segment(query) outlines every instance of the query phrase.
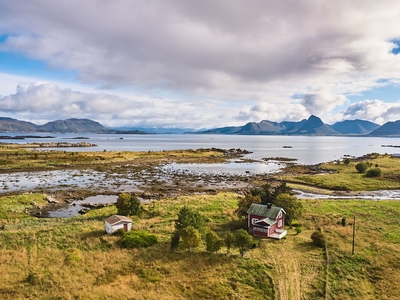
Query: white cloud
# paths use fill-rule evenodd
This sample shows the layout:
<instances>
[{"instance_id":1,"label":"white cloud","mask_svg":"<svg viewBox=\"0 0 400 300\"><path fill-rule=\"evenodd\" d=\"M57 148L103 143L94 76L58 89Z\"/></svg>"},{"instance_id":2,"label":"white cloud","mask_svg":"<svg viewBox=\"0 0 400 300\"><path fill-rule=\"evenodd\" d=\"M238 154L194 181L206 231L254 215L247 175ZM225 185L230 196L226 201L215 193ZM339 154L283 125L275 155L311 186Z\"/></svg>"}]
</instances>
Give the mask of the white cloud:
<instances>
[{"instance_id":1,"label":"white cloud","mask_svg":"<svg viewBox=\"0 0 400 300\"><path fill-rule=\"evenodd\" d=\"M171 99L143 98L139 100L102 93L85 93L63 88L51 83L42 82L28 83L18 85L16 93L0 97L0 114L10 116L36 123L42 123L59 119L74 118L90 118L110 126L164 126L171 127L178 126L192 128L210 128L211 124L226 125L226 118L233 119L239 109L243 109L240 105L234 108L220 109L221 103L216 100L203 100L201 107L189 102L182 102Z\"/></svg>"},{"instance_id":2,"label":"white cloud","mask_svg":"<svg viewBox=\"0 0 400 300\"><path fill-rule=\"evenodd\" d=\"M304 94L301 102L307 111L312 114L316 115L320 115L324 113L329 112L336 107L342 105L349 100L343 95L337 95L324 91L320 92L311 94Z\"/></svg>"},{"instance_id":3,"label":"white cloud","mask_svg":"<svg viewBox=\"0 0 400 300\"><path fill-rule=\"evenodd\" d=\"M400 102L392 103L386 103L380 100L374 100L366 100L351 104L342 114L345 119L358 119L369 120L381 124L385 123L389 121L400 120Z\"/></svg>"},{"instance_id":4,"label":"white cloud","mask_svg":"<svg viewBox=\"0 0 400 300\"><path fill-rule=\"evenodd\" d=\"M17 92L16 96L21 103L19 109L14 105L12 96L1 90L3 111L22 111L43 114L27 97L24 101L22 94L31 95L52 114L59 110L63 115L80 114L116 121L122 116L121 122L128 122L128 116L134 116L144 122L187 125L186 115L198 120L197 125L217 126L223 122L216 117L223 116L225 124L256 119L271 119L275 121L307 117L309 113L330 116L332 110L345 104L349 95L353 95L400 80L400 56L390 53L395 46L392 40L400 37L400 1L388 1L314 1L252 1L251 6L247 0L196 1L164 0L144 1L139 0L103 1L56 0L14 1L0 0L0 32L10 35L0 46L0 50L20 53L47 62L50 67L77 71L80 83L109 89L128 86L136 91L135 95L127 97L86 93L62 90L46 85L39 88L29 85L26 90ZM168 100L153 97L159 94L168 94ZM140 114L134 113L131 105L139 107ZM137 100L139 92L144 95L144 102ZM393 113L381 117L386 119L397 114ZM371 112L364 115L373 117ZM267 104L268 110L262 109Z\"/></svg>"}]
</instances>

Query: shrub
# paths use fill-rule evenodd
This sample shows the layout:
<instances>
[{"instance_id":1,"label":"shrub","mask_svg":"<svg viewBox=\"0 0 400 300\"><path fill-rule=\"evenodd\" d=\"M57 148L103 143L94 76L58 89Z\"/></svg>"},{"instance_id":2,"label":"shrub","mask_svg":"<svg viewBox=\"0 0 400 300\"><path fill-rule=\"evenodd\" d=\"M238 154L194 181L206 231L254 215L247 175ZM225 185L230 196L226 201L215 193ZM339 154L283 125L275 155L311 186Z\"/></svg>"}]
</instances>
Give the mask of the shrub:
<instances>
[{"instance_id":1,"label":"shrub","mask_svg":"<svg viewBox=\"0 0 400 300\"><path fill-rule=\"evenodd\" d=\"M300 234L302 231L301 227L297 226L295 229L296 233L296 235Z\"/></svg>"},{"instance_id":2,"label":"shrub","mask_svg":"<svg viewBox=\"0 0 400 300\"><path fill-rule=\"evenodd\" d=\"M371 168L373 169L369 169L366 173L366 177L380 177L382 172L380 168Z\"/></svg>"},{"instance_id":3,"label":"shrub","mask_svg":"<svg viewBox=\"0 0 400 300\"><path fill-rule=\"evenodd\" d=\"M36 284L37 282L38 284L38 276L33 272L29 272L25 280L27 282L31 284L32 285Z\"/></svg>"},{"instance_id":4,"label":"shrub","mask_svg":"<svg viewBox=\"0 0 400 300\"><path fill-rule=\"evenodd\" d=\"M356 169L358 173L365 173L368 168L369 167L367 163L363 162L359 162L361 163L357 163L355 166Z\"/></svg>"},{"instance_id":5,"label":"shrub","mask_svg":"<svg viewBox=\"0 0 400 300\"><path fill-rule=\"evenodd\" d=\"M128 248L135 248L148 247L153 245L157 243L157 237L144 231L132 231L125 233L125 234L121 241L123 247Z\"/></svg>"},{"instance_id":6,"label":"shrub","mask_svg":"<svg viewBox=\"0 0 400 300\"><path fill-rule=\"evenodd\" d=\"M324 247L326 242L325 237L325 236L322 232L318 231L315 231L311 236L311 237L313 244L319 247Z\"/></svg>"},{"instance_id":7,"label":"shrub","mask_svg":"<svg viewBox=\"0 0 400 300\"><path fill-rule=\"evenodd\" d=\"M351 161L349 158L345 158L343 162L344 162L345 165L349 165Z\"/></svg>"},{"instance_id":8,"label":"shrub","mask_svg":"<svg viewBox=\"0 0 400 300\"><path fill-rule=\"evenodd\" d=\"M341 221L341 224L344 228L346 225L346 219L344 216Z\"/></svg>"},{"instance_id":9,"label":"shrub","mask_svg":"<svg viewBox=\"0 0 400 300\"><path fill-rule=\"evenodd\" d=\"M211 231L206 234L206 250L210 252L217 252L221 249L223 242L221 238L213 231Z\"/></svg>"}]
</instances>

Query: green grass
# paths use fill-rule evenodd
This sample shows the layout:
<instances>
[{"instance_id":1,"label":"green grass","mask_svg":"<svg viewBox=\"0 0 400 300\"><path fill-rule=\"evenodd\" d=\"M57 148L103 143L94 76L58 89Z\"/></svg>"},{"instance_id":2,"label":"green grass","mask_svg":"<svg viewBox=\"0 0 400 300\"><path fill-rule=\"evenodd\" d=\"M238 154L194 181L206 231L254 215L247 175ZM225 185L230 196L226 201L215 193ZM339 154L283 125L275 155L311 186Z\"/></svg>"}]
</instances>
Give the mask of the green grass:
<instances>
[{"instance_id":1,"label":"green grass","mask_svg":"<svg viewBox=\"0 0 400 300\"><path fill-rule=\"evenodd\" d=\"M400 201L347 200L333 201L310 200L304 202L308 216L313 217L322 228L327 237L327 247L329 260L328 269L328 288L332 299L396 299L399 287L400 272L398 271L400 266ZM354 220L356 216L355 245L355 254L352 256L352 227ZM345 217L347 225L343 227L340 220Z\"/></svg>"},{"instance_id":2,"label":"green grass","mask_svg":"<svg viewBox=\"0 0 400 300\"><path fill-rule=\"evenodd\" d=\"M345 191L365 191L385 189L396 189L400 188L400 182L398 174L400 173L400 159L392 158L388 155L375 155L370 158L364 160L364 161L371 164L371 168L374 168L376 164L382 171L382 177L369 178L362 174L358 173L354 166L359 162L354 160L350 164L346 165L342 162L341 163L333 162L320 165L320 169L326 171L327 173L312 175L288 175L282 176L279 178L295 183L300 183L309 185L315 187L334 190Z\"/></svg>"},{"instance_id":3,"label":"green grass","mask_svg":"<svg viewBox=\"0 0 400 300\"><path fill-rule=\"evenodd\" d=\"M27 145L12 144L8 145L0 145L0 167L5 170L26 169L47 169L55 167L61 168L66 167L71 167L99 165L110 163L122 163L135 161L140 162L144 160L150 160L153 162L161 161L166 159L173 160L188 161L195 160L199 162L210 160L224 160L224 154L216 149L210 149L157 151L138 152L124 151L88 152L80 152L78 153L60 150L58 151L46 151L46 149L35 150L25 149Z\"/></svg>"},{"instance_id":4,"label":"green grass","mask_svg":"<svg viewBox=\"0 0 400 300\"><path fill-rule=\"evenodd\" d=\"M85 215L66 219L33 218L22 211L32 201L43 203L43 194L30 194L0 198L4 227L0 232L0 271L3 275L0 285L0 297L19 299L27 298L94 299L128 298L143 299L174 299L394 299L400 287L400 201L342 200L302 200L305 207L304 217L295 223L303 229L299 235L294 229L287 228L288 234L283 240L256 239L257 247L248 251L242 259L235 247L228 254L226 247L215 254L206 252L204 242L192 253L180 246L176 252L169 251L170 242L178 212L185 204L206 216L208 226L220 234L227 230L235 230L243 224L234 214L238 196L233 193L220 193L216 195L200 195L165 199L144 204L142 216L133 218L133 230L142 230L157 236L158 243L148 248L136 249L124 249L120 247L120 236L110 236L104 233L104 219L117 211L113 206L91 211ZM325 250L312 245L310 235L320 225L327 238L328 265L325 259ZM356 215L356 255L351 255L351 242L353 215ZM340 222L344 216L347 224L344 228Z\"/></svg>"}]
</instances>

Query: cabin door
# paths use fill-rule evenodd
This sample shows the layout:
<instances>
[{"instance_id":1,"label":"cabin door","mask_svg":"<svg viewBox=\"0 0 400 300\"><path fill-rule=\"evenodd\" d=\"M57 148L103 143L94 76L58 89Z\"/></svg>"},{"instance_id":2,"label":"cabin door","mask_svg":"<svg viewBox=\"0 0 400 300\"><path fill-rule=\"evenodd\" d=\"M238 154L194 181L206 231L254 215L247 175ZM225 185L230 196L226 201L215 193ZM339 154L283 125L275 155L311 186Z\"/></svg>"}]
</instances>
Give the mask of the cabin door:
<instances>
[{"instance_id":1,"label":"cabin door","mask_svg":"<svg viewBox=\"0 0 400 300\"><path fill-rule=\"evenodd\" d=\"M123 224L124 228L124 231L127 232L128 230L128 224Z\"/></svg>"}]
</instances>

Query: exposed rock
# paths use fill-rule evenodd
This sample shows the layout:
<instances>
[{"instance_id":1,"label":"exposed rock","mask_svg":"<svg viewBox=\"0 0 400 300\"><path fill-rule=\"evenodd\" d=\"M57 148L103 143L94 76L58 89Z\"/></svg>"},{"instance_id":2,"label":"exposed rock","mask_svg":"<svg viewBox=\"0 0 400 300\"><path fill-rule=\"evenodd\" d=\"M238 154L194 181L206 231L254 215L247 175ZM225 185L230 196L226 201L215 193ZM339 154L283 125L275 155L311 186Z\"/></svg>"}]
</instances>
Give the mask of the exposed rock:
<instances>
[{"instance_id":1,"label":"exposed rock","mask_svg":"<svg viewBox=\"0 0 400 300\"><path fill-rule=\"evenodd\" d=\"M59 201L55 200L52 196L47 196L46 199L49 204L59 204Z\"/></svg>"}]
</instances>

